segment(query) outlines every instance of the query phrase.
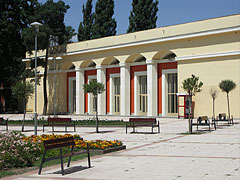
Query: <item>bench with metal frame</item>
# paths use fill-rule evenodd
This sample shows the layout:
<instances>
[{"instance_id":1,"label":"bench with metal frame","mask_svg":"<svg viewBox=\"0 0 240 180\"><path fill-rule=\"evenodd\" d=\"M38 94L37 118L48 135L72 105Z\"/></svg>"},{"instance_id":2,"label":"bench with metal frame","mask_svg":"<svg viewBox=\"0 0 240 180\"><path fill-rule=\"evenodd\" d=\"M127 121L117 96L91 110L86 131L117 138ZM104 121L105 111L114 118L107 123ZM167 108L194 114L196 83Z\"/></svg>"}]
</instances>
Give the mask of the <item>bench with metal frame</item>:
<instances>
[{"instance_id":1,"label":"bench with metal frame","mask_svg":"<svg viewBox=\"0 0 240 180\"><path fill-rule=\"evenodd\" d=\"M0 117L0 125L2 126L6 126L6 131L8 131L8 119L6 120L5 121L3 117Z\"/></svg>"},{"instance_id":2,"label":"bench with metal frame","mask_svg":"<svg viewBox=\"0 0 240 180\"><path fill-rule=\"evenodd\" d=\"M54 131L54 127L56 126L60 127L58 126L64 126L65 128L65 132L67 132L67 127L73 127L74 129L74 133L76 130L76 128L74 120L73 122L71 118L67 118L53 117L48 117L47 122L47 124L43 124L43 133L44 131L44 127L49 126L53 127L52 128L53 133Z\"/></svg>"},{"instance_id":3,"label":"bench with metal frame","mask_svg":"<svg viewBox=\"0 0 240 180\"><path fill-rule=\"evenodd\" d=\"M211 123L210 120L209 121L208 116L199 116L197 119L196 123L192 122L191 124L192 128L193 126L197 126L197 131L198 129L198 127L201 126L208 126L209 128L209 132L211 129L210 125L211 126L214 126L215 131L216 129L216 124L214 120L213 119Z\"/></svg>"},{"instance_id":4,"label":"bench with metal frame","mask_svg":"<svg viewBox=\"0 0 240 180\"><path fill-rule=\"evenodd\" d=\"M158 133L160 133L160 125L158 121L157 122L156 118L129 118L129 120L130 121L126 122L126 132L127 134L127 129L128 127L132 127L133 129L133 133L135 132L135 128L138 127L151 127L152 129L152 134L153 132L154 127L157 127L158 129Z\"/></svg>"},{"instance_id":5,"label":"bench with metal frame","mask_svg":"<svg viewBox=\"0 0 240 180\"><path fill-rule=\"evenodd\" d=\"M214 121L215 121L218 126L218 122L227 122L229 127L229 125L231 125L235 124L233 122L233 115L230 119L228 116L227 117L225 113L220 113Z\"/></svg>"},{"instance_id":6,"label":"bench with metal frame","mask_svg":"<svg viewBox=\"0 0 240 180\"><path fill-rule=\"evenodd\" d=\"M69 157L67 167L71 166L70 165L71 157L75 155L86 154L87 154L88 158L88 167L91 168L90 155L89 150L89 146L87 142L87 150L82 150L74 152L74 148L75 144L74 139L73 137L68 137L64 138L60 138L58 139L47 140L43 141L44 149L44 151L40 166L38 174L40 175L41 173L44 162L51 161L51 160L60 159L61 161L61 172L63 176L65 174L63 164L63 158L68 157ZM45 158L47 150L48 151L53 149L59 149L59 156L54 156L47 158ZM63 154L62 151L63 151L62 149L66 147L71 147L71 149L70 153L66 154Z\"/></svg>"}]
</instances>

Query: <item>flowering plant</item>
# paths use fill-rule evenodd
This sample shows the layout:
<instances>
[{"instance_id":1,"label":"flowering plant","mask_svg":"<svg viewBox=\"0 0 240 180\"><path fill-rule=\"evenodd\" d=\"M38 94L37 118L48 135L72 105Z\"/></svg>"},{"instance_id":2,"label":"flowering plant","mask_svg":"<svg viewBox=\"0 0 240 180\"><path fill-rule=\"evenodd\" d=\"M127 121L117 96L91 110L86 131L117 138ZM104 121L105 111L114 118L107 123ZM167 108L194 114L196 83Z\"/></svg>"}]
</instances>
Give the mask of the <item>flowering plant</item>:
<instances>
[{"instance_id":1,"label":"flowering plant","mask_svg":"<svg viewBox=\"0 0 240 180\"><path fill-rule=\"evenodd\" d=\"M24 141L22 140L23 136L22 134L14 132L10 132L12 133L0 133L0 170L8 169L10 168L17 167L21 167L32 166L35 161L39 159L41 152L41 148L39 144L31 141Z\"/></svg>"},{"instance_id":2,"label":"flowering plant","mask_svg":"<svg viewBox=\"0 0 240 180\"><path fill-rule=\"evenodd\" d=\"M25 141L29 141L41 143L45 140L49 140L52 139L68 137L73 136L75 140L76 147L80 149L86 149L87 147L87 143L89 144L89 148L92 149L97 149L101 150L117 146L121 146L122 144L122 142L118 140L111 141L101 140L92 141L88 141L81 139L79 135L75 134L75 135L68 134L62 135L50 135L42 134L44 135L37 136L31 135L33 136L23 137L24 142Z\"/></svg>"}]
</instances>

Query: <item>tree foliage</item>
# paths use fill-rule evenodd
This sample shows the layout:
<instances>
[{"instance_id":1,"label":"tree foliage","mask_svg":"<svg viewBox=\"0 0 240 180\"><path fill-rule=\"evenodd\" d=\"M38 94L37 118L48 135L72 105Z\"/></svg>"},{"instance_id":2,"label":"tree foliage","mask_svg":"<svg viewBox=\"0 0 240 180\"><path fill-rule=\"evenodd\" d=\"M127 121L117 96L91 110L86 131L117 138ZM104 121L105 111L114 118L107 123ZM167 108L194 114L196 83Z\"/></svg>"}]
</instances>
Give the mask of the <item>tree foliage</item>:
<instances>
[{"instance_id":1,"label":"tree foliage","mask_svg":"<svg viewBox=\"0 0 240 180\"><path fill-rule=\"evenodd\" d=\"M17 102L12 97L11 91L10 87L18 81L25 78L28 74L25 70L25 63L22 62L22 59L25 58L25 48L22 37L21 33L23 29L29 25L30 19L29 19L33 14L37 4L37 0L2 0L0 3L0 72L1 70L0 77L0 82L6 90L1 92L5 96L6 100L6 109L17 108L12 106Z\"/></svg>"},{"instance_id":2,"label":"tree foliage","mask_svg":"<svg viewBox=\"0 0 240 180\"><path fill-rule=\"evenodd\" d=\"M98 0L95 7L94 19L93 26L93 33L92 38L94 39L104 37L111 36L116 34L116 28L117 24L114 18L112 18L112 17L114 13L114 1L112 0Z\"/></svg>"},{"instance_id":3,"label":"tree foliage","mask_svg":"<svg viewBox=\"0 0 240 180\"><path fill-rule=\"evenodd\" d=\"M80 23L78 30L78 41L88 40L92 39L92 29L93 21L92 4L92 0L88 0L86 4L86 9L84 5L83 5L82 9L83 17L83 21L81 22Z\"/></svg>"},{"instance_id":4,"label":"tree foliage","mask_svg":"<svg viewBox=\"0 0 240 180\"><path fill-rule=\"evenodd\" d=\"M90 80L88 84L84 84L83 88L85 93L91 93L95 96L98 96L96 95L100 94L105 91L105 89L103 84L98 82L95 80Z\"/></svg>"},{"instance_id":5,"label":"tree foliage","mask_svg":"<svg viewBox=\"0 0 240 180\"><path fill-rule=\"evenodd\" d=\"M199 81L199 77L196 77L196 76L192 74L190 78L185 79L182 83L183 86L182 87L189 95L194 96L197 92L201 92L202 91L201 87L203 86L203 82Z\"/></svg>"},{"instance_id":6,"label":"tree foliage","mask_svg":"<svg viewBox=\"0 0 240 180\"><path fill-rule=\"evenodd\" d=\"M156 28L157 15L158 9L158 0L155 1L155 2L152 0L133 0L132 3L132 10L129 17L129 26L127 32L133 32L150 29L155 28Z\"/></svg>"},{"instance_id":7,"label":"tree foliage","mask_svg":"<svg viewBox=\"0 0 240 180\"><path fill-rule=\"evenodd\" d=\"M45 59L43 64L44 68L43 88L44 96L44 101L43 114L46 114L47 110L48 101L47 96L47 79L48 61L50 42L50 37L54 37L54 42L55 40L56 45L62 45L67 43L70 39L73 32L73 29L69 26L65 26L64 21L64 17L66 13L69 8L68 4L67 6L63 1L54 2L53 0L49 0L44 4L39 4L31 19L31 22L39 22L43 25L40 28L38 35L38 49L42 50L46 50ZM34 38L35 32L34 34L33 28L24 28L23 35L25 44L27 48L27 51L31 54L35 44L34 43Z\"/></svg>"},{"instance_id":8,"label":"tree foliage","mask_svg":"<svg viewBox=\"0 0 240 180\"><path fill-rule=\"evenodd\" d=\"M227 94L234 89L235 89L236 85L236 83L231 80L224 80L219 83L219 87L222 91L227 93Z\"/></svg>"}]
</instances>

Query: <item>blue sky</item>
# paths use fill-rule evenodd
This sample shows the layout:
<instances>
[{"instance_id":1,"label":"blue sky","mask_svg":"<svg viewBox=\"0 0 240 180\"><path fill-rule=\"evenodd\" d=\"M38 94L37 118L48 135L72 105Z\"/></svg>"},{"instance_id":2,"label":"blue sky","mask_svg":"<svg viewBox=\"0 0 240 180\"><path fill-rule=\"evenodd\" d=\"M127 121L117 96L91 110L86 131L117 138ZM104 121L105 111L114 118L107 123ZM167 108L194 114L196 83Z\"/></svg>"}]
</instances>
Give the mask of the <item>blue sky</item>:
<instances>
[{"instance_id":1,"label":"blue sky","mask_svg":"<svg viewBox=\"0 0 240 180\"><path fill-rule=\"evenodd\" d=\"M159 0L158 8L159 8L157 15L158 17L157 23L157 27L160 27L184 23L201 20L218 17L240 13L240 0ZM128 18L132 9L131 4L132 0L114 0L115 6L114 13L114 17L117 22L117 34L122 34L126 33L129 23ZM79 24L83 20L82 13L82 7L83 3L86 4L87 0L62 0L70 6L66 15L65 16L65 25L71 25L77 33ZM98 0L93 0L93 11L96 1ZM46 2L46 0L37 0L42 3ZM59 1L55 0L53 1Z\"/></svg>"}]
</instances>

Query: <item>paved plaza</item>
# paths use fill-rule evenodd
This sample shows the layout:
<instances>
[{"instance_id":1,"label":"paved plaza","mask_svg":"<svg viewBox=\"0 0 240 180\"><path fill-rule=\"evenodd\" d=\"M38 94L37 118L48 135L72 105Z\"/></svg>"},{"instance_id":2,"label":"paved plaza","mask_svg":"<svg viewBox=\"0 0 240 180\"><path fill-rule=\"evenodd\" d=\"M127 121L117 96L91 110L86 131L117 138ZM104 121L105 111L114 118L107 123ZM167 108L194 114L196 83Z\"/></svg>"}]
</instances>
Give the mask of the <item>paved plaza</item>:
<instances>
[{"instance_id":1,"label":"paved plaza","mask_svg":"<svg viewBox=\"0 0 240 180\"><path fill-rule=\"evenodd\" d=\"M216 131L204 131L201 133L190 135L186 133L188 130L188 121L184 119L170 118L159 118L161 126L161 134L148 134L152 130L147 127L137 128L137 133L130 133L126 134L124 127L99 127L100 133L95 133L95 127L77 127L77 133L86 140L121 140L126 145L127 149L103 155L95 156L91 158L92 168L87 168L87 159L72 162L70 168L65 167L67 174L62 176L60 170L60 164L45 168L44 167L41 175L37 174L38 170L31 171L22 175L3 178L4 179L26 180L37 179L54 180L52 179L81 180L226 180L240 180L240 121L236 120L234 126L219 126ZM20 126L10 126L9 130L21 130ZM42 134L42 128L38 127L38 134ZM0 125L0 131L3 133L4 127ZM46 133L52 134L48 126ZM24 134L31 135L35 132L31 131ZM33 129L33 127L26 127L26 129ZM58 130L65 128L59 126ZM199 129L205 129L203 126ZM130 127L128 132L131 132Z\"/></svg>"}]
</instances>

